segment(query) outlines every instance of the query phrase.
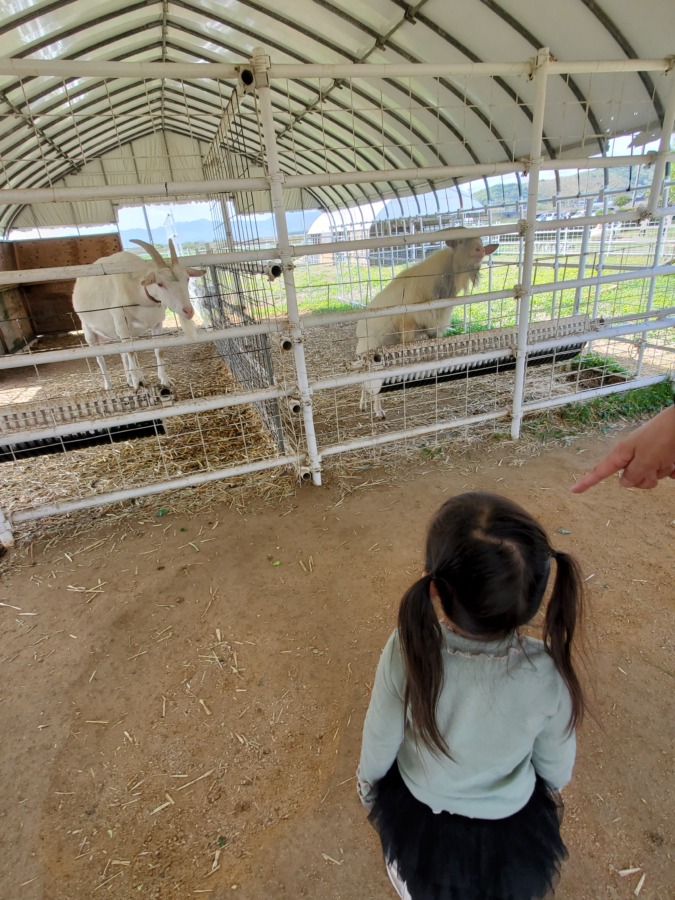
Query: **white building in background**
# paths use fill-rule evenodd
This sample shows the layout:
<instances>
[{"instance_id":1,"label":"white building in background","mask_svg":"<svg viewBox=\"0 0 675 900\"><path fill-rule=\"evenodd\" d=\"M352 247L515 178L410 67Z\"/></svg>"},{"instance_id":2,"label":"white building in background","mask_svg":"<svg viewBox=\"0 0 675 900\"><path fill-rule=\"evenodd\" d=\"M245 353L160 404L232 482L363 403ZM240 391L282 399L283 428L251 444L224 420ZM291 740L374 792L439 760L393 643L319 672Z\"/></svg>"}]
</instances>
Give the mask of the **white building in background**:
<instances>
[{"instance_id":1,"label":"white building in background","mask_svg":"<svg viewBox=\"0 0 675 900\"><path fill-rule=\"evenodd\" d=\"M421 195L391 199L385 202L371 225L368 237L385 237L439 230L444 228L475 225L479 224L484 207L471 193L455 188L446 188ZM437 241L413 246L396 248L383 247L370 252L370 263L387 264L410 264L421 259L441 246Z\"/></svg>"},{"instance_id":2,"label":"white building in background","mask_svg":"<svg viewBox=\"0 0 675 900\"><path fill-rule=\"evenodd\" d=\"M307 232L308 243L327 243L336 241L417 233L455 226L476 224L485 207L468 192L455 188L445 188L414 197L398 197L354 207L323 212L312 224ZM383 247L370 252L370 262L385 263L409 263L422 258L440 245L431 242L427 244L392 249Z\"/></svg>"},{"instance_id":3,"label":"white building in background","mask_svg":"<svg viewBox=\"0 0 675 900\"><path fill-rule=\"evenodd\" d=\"M377 216L385 207L385 202L376 202L348 208L323 212L311 225L307 231L308 243L325 243L343 239L348 240L360 239L369 236L371 227Z\"/></svg>"}]
</instances>

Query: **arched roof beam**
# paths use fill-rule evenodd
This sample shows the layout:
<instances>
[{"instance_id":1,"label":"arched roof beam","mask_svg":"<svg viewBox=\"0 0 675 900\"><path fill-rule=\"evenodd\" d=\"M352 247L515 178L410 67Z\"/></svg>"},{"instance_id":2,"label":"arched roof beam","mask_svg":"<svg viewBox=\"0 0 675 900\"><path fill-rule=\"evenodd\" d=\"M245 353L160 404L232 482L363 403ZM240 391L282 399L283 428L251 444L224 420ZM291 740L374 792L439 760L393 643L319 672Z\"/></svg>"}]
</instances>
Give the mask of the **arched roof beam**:
<instances>
[{"instance_id":1,"label":"arched roof beam","mask_svg":"<svg viewBox=\"0 0 675 900\"><path fill-rule=\"evenodd\" d=\"M56 1L43 6L37 11L33 4L26 10L17 16L5 19L4 23L0 24L0 35L8 33L24 25L31 24L38 18L59 11L65 6L78 1L76 0L54 0Z\"/></svg>"},{"instance_id":2,"label":"arched roof beam","mask_svg":"<svg viewBox=\"0 0 675 900\"><path fill-rule=\"evenodd\" d=\"M370 128L374 127L372 124L364 114L357 114L353 112L347 104L340 104L337 100L332 100L345 111L352 112L353 117L366 124ZM280 51L292 56L302 62L309 62L307 60L272 41L267 41L267 43L276 46ZM402 117L398 117L395 113L389 113L392 119L407 129L411 130L409 125ZM36 102L34 101L49 94L51 90L47 89L39 94L34 95L30 98L30 102ZM212 43L216 43L220 46L229 51L235 53L240 52L232 47L212 39ZM203 39L203 34L191 30L183 27L181 30L194 36L199 39ZM413 165L419 164L412 154L407 152L405 147L401 147L400 151L406 154L410 159ZM123 40L135 34L136 30L119 34L117 40ZM371 102L373 102L372 98L367 93L356 90L353 92ZM78 53L89 53L98 48L98 45L79 50ZM33 77L13 85L6 90L15 90ZM316 88L303 82L299 82L306 89L316 93ZM388 157L388 161L392 167L396 167L397 163L392 157ZM394 136L388 132L385 132L389 140L395 143ZM423 135L415 133L419 140L426 143ZM454 132L458 139L464 143L461 135L455 130ZM442 165L447 164L445 160L438 154L437 155ZM73 58L76 54L71 54L63 58L66 59ZM188 4L184 3L183 6L192 9ZM116 57L116 60L127 58L123 56L121 57ZM101 42L102 45L106 45L106 42ZM302 103L303 101L296 100L296 102ZM67 84L68 80L62 83ZM225 22L223 24L232 24ZM192 10L196 12L199 10Z\"/></svg>"},{"instance_id":3,"label":"arched roof beam","mask_svg":"<svg viewBox=\"0 0 675 900\"><path fill-rule=\"evenodd\" d=\"M374 39L374 45L360 57L351 58L351 62L365 62L375 50L389 47L409 62L416 63L422 62L389 39L407 21L421 21L429 27L430 21L419 14L423 2L414 7L396 0L391 1L405 10L403 17L386 35L380 35L343 10L337 8L327 0L314 0L320 5L364 32ZM507 159L513 162L513 157L508 146L499 131L485 114L476 107L466 104L466 97L445 78L438 78L439 83L464 103L481 121L491 132L499 143ZM481 61L442 30L434 28L437 33L475 62ZM469 145L465 140L443 116L444 122L464 145L476 163L480 162ZM513 92L501 78L493 79L512 96ZM411 96L418 102L424 103L423 99L409 92ZM387 84L396 84L393 79L384 79ZM252 0L241 0L248 5ZM338 52L346 54L338 48Z\"/></svg>"},{"instance_id":4,"label":"arched roof beam","mask_svg":"<svg viewBox=\"0 0 675 900\"><path fill-rule=\"evenodd\" d=\"M494 0L479 0L496 15L525 39L533 48L537 50L546 45L545 41L540 40L527 29L514 17L505 10ZM601 154L606 155L606 145L604 140L601 136L602 130L589 102L584 93L571 76L567 76L564 80L586 114L594 130ZM551 157L555 157L554 152Z\"/></svg>"},{"instance_id":5,"label":"arched roof beam","mask_svg":"<svg viewBox=\"0 0 675 900\"><path fill-rule=\"evenodd\" d=\"M637 59L638 55L626 37L614 22L595 0L580 0L610 34L628 58ZM640 71L638 74L653 105L659 121L662 125L664 118L664 109L656 91L654 83L649 73ZM635 9L636 14L639 14L639 10Z\"/></svg>"},{"instance_id":6,"label":"arched roof beam","mask_svg":"<svg viewBox=\"0 0 675 900\"><path fill-rule=\"evenodd\" d=\"M359 58L351 56L341 47L332 43L326 38L271 10L262 8L249 0L239 1L298 31L317 43L346 58L352 62L358 62ZM208 17L228 27L254 38L269 47L274 47L281 52L302 62L310 62L289 48L269 38L222 17L209 13ZM445 116L439 117L468 151L475 162L479 161L469 144ZM421 134L401 117L391 110L385 110L392 119L413 132L419 140L425 143L425 136ZM193 13L205 16L204 11L183 0L174 0L174 5L187 9ZM367 92L352 86L353 93L371 102L374 100ZM387 83L392 84L400 91L402 87L391 80L384 79ZM424 106L424 99L415 95L415 101ZM441 165L448 165L447 161L437 153ZM417 164L412 155L408 154L413 164ZM317 93L316 88L312 87L313 91ZM507 153L507 158L511 158Z\"/></svg>"},{"instance_id":7,"label":"arched roof beam","mask_svg":"<svg viewBox=\"0 0 675 900\"><path fill-rule=\"evenodd\" d=\"M423 135L409 125L403 118L398 116L391 111L387 111L389 116L400 125L413 132L418 139L424 144L428 143ZM461 134L453 127L451 123L446 120L445 124L463 145L467 150L471 150ZM104 41L99 45L88 47L84 50L80 49L77 54L70 54L67 59L84 52L88 53L102 45L109 43ZM196 9L188 3L176 3L175 5L181 6L195 13L203 14L202 10ZM122 40L126 37L136 33L137 29L131 32L121 33L117 36L116 40ZM362 96L370 102L373 100L366 92L355 91L355 94ZM135 4L118 12L119 14L138 8L139 4ZM100 24L100 22L111 17L111 16L103 17L97 17L94 21L95 24ZM361 120L371 128L373 124L369 122L366 116L360 116ZM193 31L192 34L199 39L204 39L203 33ZM281 51L293 55L287 48L277 45ZM437 155L442 165L448 164L439 153ZM391 80L389 83L393 85L398 91L403 89ZM36 48L35 45L31 45L30 49L23 52L34 52ZM413 164L417 166L417 162L411 154L408 154ZM235 48L227 47L230 52L238 52ZM478 162L476 155L471 153L474 162ZM308 32L308 36L316 40L316 36ZM218 43L223 46L221 43L210 38L212 42ZM223 24L232 25L223 19ZM416 98L417 102L421 102L422 98ZM58 37L62 38L65 33L61 33ZM336 100L336 105L342 106ZM405 152L404 148L400 148L402 152ZM413 190L412 184L410 185L411 191ZM152 27L150 22L147 27ZM390 161L391 165L396 164ZM144 6L144 3L139 5ZM187 31L187 29L181 29Z\"/></svg>"},{"instance_id":8,"label":"arched roof beam","mask_svg":"<svg viewBox=\"0 0 675 900\"><path fill-rule=\"evenodd\" d=\"M36 137L38 144L42 141L58 156L61 157L71 165L75 171L80 168L81 164L68 156L64 149L58 146L37 124L32 117L28 116L21 110L2 92L0 92L0 102L5 103L14 114L20 118L31 133ZM7 149L13 149L21 144L25 143L25 136L19 143Z\"/></svg>"},{"instance_id":9,"label":"arched roof beam","mask_svg":"<svg viewBox=\"0 0 675 900\"><path fill-rule=\"evenodd\" d=\"M24 58L40 52L51 47L56 43L81 34L88 30L97 28L105 23L120 19L126 14L138 11L149 11L149 15L153 15L148 4L145 0L140 1L104 14L80 21L72 27L58 31L51 31L48 37L25 45L21 50L15 54L14 58ZM64 59L74 59L110 43L110 38L106 40L76 51L66 56L58 57ZM140 30L149 30L160 27L162 23L155 16L144 23L138 23L130 33L136 33ZM43 14L42 10L33 11L32 20L37 19ZM155 0L155 4L163 1Z\"/></svg>"}]
</instances>

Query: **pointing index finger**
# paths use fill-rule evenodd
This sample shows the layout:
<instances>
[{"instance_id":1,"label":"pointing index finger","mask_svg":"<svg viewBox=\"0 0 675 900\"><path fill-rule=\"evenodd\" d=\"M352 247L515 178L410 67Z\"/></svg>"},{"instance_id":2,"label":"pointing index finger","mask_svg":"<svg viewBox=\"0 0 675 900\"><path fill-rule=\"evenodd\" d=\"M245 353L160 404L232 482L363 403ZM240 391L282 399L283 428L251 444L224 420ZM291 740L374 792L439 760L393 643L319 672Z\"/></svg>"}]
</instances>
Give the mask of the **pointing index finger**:
<instances>
[{"instance_id":1,"label":"pointing index finger","mask_svg":"<svg viewBox=\"0 0 675 900\"><path fill-rule=\"evenodd\" d=\"M632 456L626 457L626 455L614 450L581 478L570 490L574 493L582 493L600 482L611 475L623 469L630 463Z\"/></svg>"}]
</instances>

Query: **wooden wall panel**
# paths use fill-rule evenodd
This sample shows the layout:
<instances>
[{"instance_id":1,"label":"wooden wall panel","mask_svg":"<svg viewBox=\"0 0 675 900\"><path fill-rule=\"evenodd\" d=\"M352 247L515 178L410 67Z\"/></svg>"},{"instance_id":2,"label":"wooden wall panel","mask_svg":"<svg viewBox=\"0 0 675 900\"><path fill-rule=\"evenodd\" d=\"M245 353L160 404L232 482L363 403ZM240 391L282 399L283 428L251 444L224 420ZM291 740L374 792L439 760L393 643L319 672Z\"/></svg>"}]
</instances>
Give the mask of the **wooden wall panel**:
<instances>
[{"instance_id":1,"label":"wooden wall panel","mask_svg":"<svg viewBox=\"0 0 675 900\"><path fill-rule=\"evenodd\" d=\"M17 269L47 268L57 266L81 265L91 263L102 257L118 252L122 249L119 235L115 233L80 237L14 241L13 246ZM24 285L23 290L28 312L34 331L38 334L51 334L80 329L79 320L72 308L73 279L62 281Z\"/></svg>"},{"instance_id":2,"label":"wooden wall panel","mask_svg":"<svg viewBox=\"0 0 675 900\"><path fill-rule=\"evenodd\" d=\"M35 336L30 320L28 316L22 291L18 288L12 287L0 291L0 354L16 352L32 340Z\"/></svg>"},{"instance_id":3,"label":"wooden wall panel","mask_svg":"<svg viewBox=\"0 0 675 900\"><path fill-rule=\"evenodd\" d=\"M21 288L12 286L0 287L0 355L15 352L23 347L32 340L35 336L28 314L24 296ZM0 241L0 270L11 271L16 268L13 246L10 242Z\"/></svg>"}]
</instances>

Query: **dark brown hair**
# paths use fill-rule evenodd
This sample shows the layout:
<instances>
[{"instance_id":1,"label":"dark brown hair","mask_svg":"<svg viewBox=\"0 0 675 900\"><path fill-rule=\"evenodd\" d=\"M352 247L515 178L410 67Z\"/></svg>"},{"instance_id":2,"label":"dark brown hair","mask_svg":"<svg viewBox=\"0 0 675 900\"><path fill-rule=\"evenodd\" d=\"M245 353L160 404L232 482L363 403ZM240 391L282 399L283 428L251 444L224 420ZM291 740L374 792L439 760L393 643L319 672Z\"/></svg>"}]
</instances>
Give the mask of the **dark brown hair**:
<instances>
[{"instance_id":1,"label":"dark brown hair","mask_svg":"<svg viewBox=\"0 0 675 900\"><path fill-rule=\"evenodd\" d=\"M436 722L435 711L443 683L442 632L431 599L431 583L435 588L445 615L464 632L478 639L497 639L528 623L540 609L549 579L552 557L556 562L555 578L545 617L543 641L573 700L569 729L580 723L586 707L583 692L573 665L572 648L575 632L581 623L583 608L583 582L577 562L570 554L554 551L542 526L518 505L501 496L472 491L446 501L432 520L428 530L424 565L426 574L405 592L399 608L398 628L406 671L404 706L409 711L420 738L431 751L451 755Z\"/></svg>"}]
</instances>

